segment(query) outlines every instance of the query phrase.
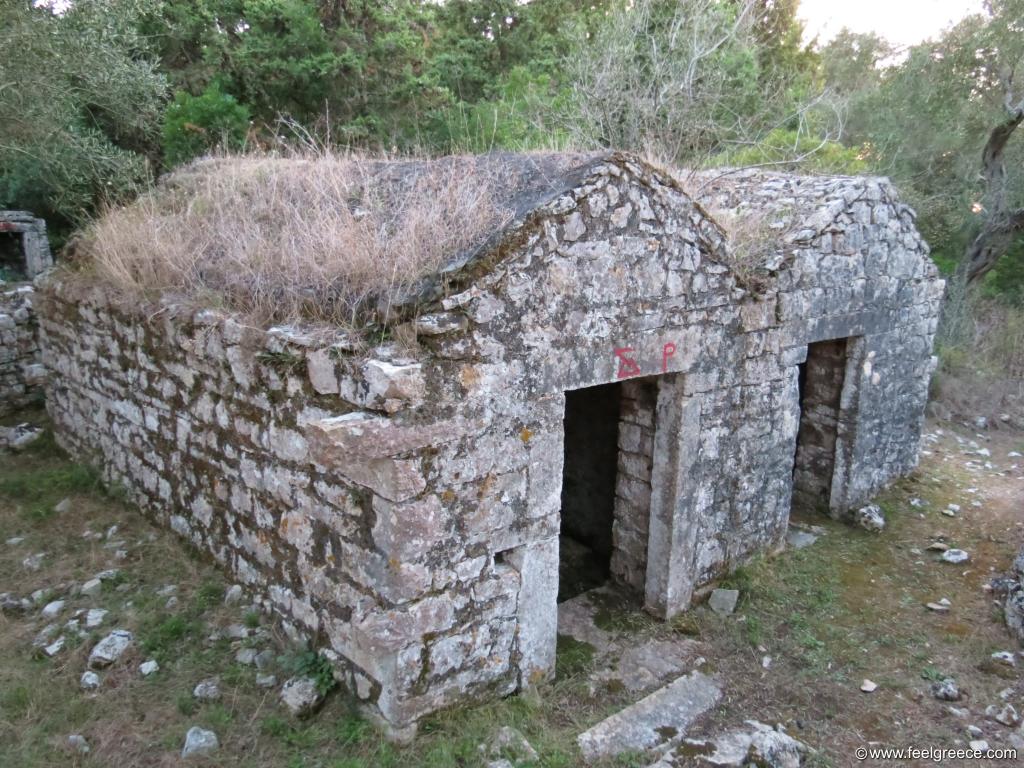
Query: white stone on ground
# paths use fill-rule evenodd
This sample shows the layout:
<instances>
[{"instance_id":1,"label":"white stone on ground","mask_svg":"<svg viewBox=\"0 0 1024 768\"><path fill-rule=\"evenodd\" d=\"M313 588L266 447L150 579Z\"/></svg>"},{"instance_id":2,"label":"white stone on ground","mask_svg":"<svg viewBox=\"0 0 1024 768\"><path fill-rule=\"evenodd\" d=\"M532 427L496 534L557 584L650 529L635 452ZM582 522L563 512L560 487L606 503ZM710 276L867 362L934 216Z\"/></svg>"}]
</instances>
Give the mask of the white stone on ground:
<instances>
[{"instance_id":1,"label":"white stone on ground","mask_svg":"<svg viewBox=\"0 0 1024 768\"><path fill-rule=\"evenodd\" d=\"M22 562L23 567L27 570L36 571L40 570L43 558L47 555L44 553L36 553L25 558Z\"/></svg>"},{"instance_id":2,"label":"white stone on ground","mask_svg":"<svg viewBox=\"0 0 1024 768\"><path fill-rule=\"evenodd\" d=\"M983 740L973 740L969 742L969 746L971 750L983 752L989 750L989 745L987 741L982 739Z\"/></svg>"},{"instance_id":3,"label":"white stone on ground","mask_svg":"<svg viewBox=\"0 0 1024 768\"><path fill-rule=\"evenodd\" d=\"M97 578L92 578L84 583L81 588L81 594L90 597L98 597L102 592L102 581Z\"/></svg>"},{"instance_id":4,"label":"white stone on ground","mask_svg":"<svg viewBox=\"0 0 1024 768\"><path fill-rule=\"evenodd\" d=\"M219 680L216 678L209 678L202 681L196 685L193 691L193 696L197 699L204 701L213 701L218 700L221 696L221 692L219 686Z\"/></svg>"},{"instance_id":5,"label":"white stone on ground","mask_svg":"<svg viewBox=\"0 0 1024 768\"><path fill-rule=\"evenodd\" d=\"M293 677L284 684L280 696L282 702L295 717L302 717L314 712L323 700L323 696L317 689L316 680L309 677Z\"/></svg>"},{"instance_id":6,"label":"white stone on ground","mask_svg":"<svg viewBox=\"0 0 1024 768\"><path fill-rule=\"evenodd\" d=\"M66 603L64 600L56 600L47 604L42 610L41 614L44 618L51 619L56 618L63 610Z\"/></svg>"},{"instance_id":7,"label":"white stone on ground","mask_svg":"<svg viewBox=\"0 0 1024 768\"><path fill-rule=\"evenodd\" d=\"M62 636L42 650L47 657L52 657L58 654L64 647L66 642L64 636Z\"/></svg>"},{"instance_id":8,"label":"white stone on ground","mask_svg":"<svg viewBox=\"0 0 1024 768\"><path fill-rule=\"evenodd\" d=\"M255 681L256 686L260 688L271 688L276 686L277 682L276 676L272 674L257 674Z\"/></svg>"},{"instance_id":9,"label":"white stone on ground","mask_svg":"<svg viewBox=\"0 0 1024 768\"><path fill-rule=\"evenodd\" d=\"M987 707L985 711L986 717L1008 727L1012 727L1020 723L1021 718L1013 706L1007 703L1000 707L994 704Z\"/></svg>"},{"instance_id":10,"label":"white stone on ground","mask_svg":"<svg viewBox=\"0 0 1024 768\"><path fill-rule=\"evenodd\" d=\"M109 612L107 609L94 608L87 611L85 615L85 626L90 629L98 627L102 624Z\"/></svg>"},{"instance_id":11,"label":"white stone on ground","mask_svg":"<svg viewBox=\"0 0 1024 768\"><path fill-rule=\"evenodd\" d=\"M140 674L144 677L147 677L159 671L159 663L155 660L147 660L140 665L139 670Z\"/></svg>"},{"instance_id":12,"label":"white stone on ground","mask_svg":"<svg viewBox=\"0 0 1024 768\"><path fill-rule=\"evenodd\" d=\"M241 600L243 596L243 591L240 585L235 584L228 589L225 595L224 603L229 606L238 604Z\"/></svg>"},{"instance_id":13,"label":"white stone on ground","mask_svg":"<svg viewBox=\"0 0 1024 768\"><path fill-rule=\"evenodd\" d=\"M210 754L219 748L219 743L216 733L194 726L187 731L185 743L181 754L182 758L187 758L195 756L204 756Z\"/></svg>"},{"instance_id":14,"label":"white stone on ground","mask_svg":"<svg viewBox=\"0 0 1024 768\"><path fill-rule=\"evenodd\" d=\"M67 743L70 749L80 754L88 754L90 750L87 740L80 734L70 734L67 739Z\"/></svg>"},{"instance_id":15,"label":"white stone on ground","mask_svg":"<svg viewBox=\"0 0 1024 768\"><path fill-rule=\"evenodd\" d=\"M739 596L739 591L732 589L723 589L719 588L712 591L708 603L709 607L716 613L720 615L729 615L734 612Z\"/></svg>"},{"instance_id":16,"label":"white stone on ground","mask_svg":"<svg viewBox=\"0 0 1024 768\"><path fill-rule=\"evenodd\" d=\"M953 564L961 564L969 561L970 557L966 551L954 548L945 550L941 556L941 561Z\"/></svg>"},{"instance_id":17,"label":"white stone on ground","mask_svg":"<svg viewBox=\"0 0 1024 768\"><path fill-rule=\"evenodd\" d=\"M82 675L80 679L80 689L89 691L96 690L100 685L100 678L95 672L86 670Z\"/></svg>"},{"instance_id":18,"label":"white stone on ground","mask_svg":"<svg viewBox=\"0 0 1024 768\"><path fill-rule=\"evenodd\" d=\"M862 507L855 512L854 519L857 524L866 530L873 532L881 532L885 527L886 523L883 512L879 506L874 504L869 504Z\"/></svg>"},{"instance_id":19,"label":"white stone on ground","mask_svg":"<svg viewBox=\"0 0 1024 768\"><path fill-rule=\"evenodd\" d=\"M25 537L21 536L15 536L17 537L12 537L6 540L7 546L15 546L19 545L25 541Z\"/></svg>"},{"instance_id":20,"label":"white stone on ground","mask_svg":"<svg viewBox=\"0 0 1024 768\"><path fill-rule=\"evenodd\" d=\"M589 762L627 752L666 749L678 743L685 737L687 730L699 716L715 705L721 697L721 689L712 679L700 672L695 671L672 682L597 724L578 736L577 741L585 759Z\"/></svg>"},{"instance_id":21,"label":"white stone on ground","mask_svg":"<svg viewBox=\"0 0 1024 768\"><path fill-rule=\"evenodd\" d=\"M864 692L869 693L873 692L877 689L878 685L874 682L869 679L864 679L859 689Z\"/></svg>"},{"instance_id":22,"label":"white stone on ground","mask_svg":"<svg viewBox=\"0 0 1024 768\"><path fill-rule=\"evenodd\" d=\"M237 663L247 666L252 666L255 662L257 653L255 649L247 648L242 648L236 654L235 659Z\"/></svg>"},{"instance_id":23,"label":"white stone on ground","mask_svg":"<svg viewBox=\"0 0 1024 768\"><path fill-rule=\"evenodd\" d=\"M114 630L99 642L93 649L88 660L88 665L92 668L100 668L108 666L117 661L133 641L133 634L126 630Z\"/></svg>"},{"instance_id":24,"label":"white stone on ground","mask_svg":"<svg viewBox=\"0 0 1024 768\"><path fill-rule=\"evenodd\" d=\"M648 768L672 768L689 763L685 755L695 751L701 752L701 763L724 767L761 766L765 768L798 768L811 751L809 747L780 730L754 720L747 720L744 728L734 729L709 739L686 739L682 745L671 750Z\"/></svg>"},{"instance_id":25,"label":"white stone on ground","mask_svg":"<svg viewBox=\"0 0 1024 768\"><path fill-rule=\"evenodd\" d=\"M57 504L55 505L54 510L56 513L63 514L71 510L71 501L70 497L66 497Z\"/></svg>"},{"instance_id":26,"label":"white stone on ground","mask_svg":"<svg viewBox=\"0 0 1024 768\"><path fill-rule=\"evenodd\" d=\"M1006 651L999 651L991 654L991 658L998 663L1013 667L1016 666L1016 658L1013 652Z\"/></svg>"},{"instance_id":27,"label":"white stone on ground","mask_svg":"<svg viewBox=\"0 0 1024 768\"><path fill-rule=\"evenodd\" d=\"M961 693L955 681L951 678L946 678L941 681L933 682L931 686L931 692L934 698L943 701L958 701L961 697Z\"/></svg>"}]
</instances>

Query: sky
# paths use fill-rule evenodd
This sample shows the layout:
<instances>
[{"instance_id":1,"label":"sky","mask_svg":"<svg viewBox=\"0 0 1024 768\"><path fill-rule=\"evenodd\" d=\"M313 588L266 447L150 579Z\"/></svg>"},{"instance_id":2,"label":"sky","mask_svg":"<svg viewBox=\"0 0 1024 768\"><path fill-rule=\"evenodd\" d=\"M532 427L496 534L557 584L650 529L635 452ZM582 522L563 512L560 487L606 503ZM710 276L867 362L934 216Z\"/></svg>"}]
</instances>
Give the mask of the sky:
<instances>
[{"instance_id":1,"label":"sky","mask_svg":"<svg viewBox=\"0 0 1024 768\"><path fill-rule=\"evenodd\" d=\"M816 34L822 44L833 38L844 26L856 32L875 32L898 46L907 46L935 36L946 27L968 15L982 10L982 0L800 0L799 16L805 23L805 38L811 40Z\"/></svg>"}]
</instances>

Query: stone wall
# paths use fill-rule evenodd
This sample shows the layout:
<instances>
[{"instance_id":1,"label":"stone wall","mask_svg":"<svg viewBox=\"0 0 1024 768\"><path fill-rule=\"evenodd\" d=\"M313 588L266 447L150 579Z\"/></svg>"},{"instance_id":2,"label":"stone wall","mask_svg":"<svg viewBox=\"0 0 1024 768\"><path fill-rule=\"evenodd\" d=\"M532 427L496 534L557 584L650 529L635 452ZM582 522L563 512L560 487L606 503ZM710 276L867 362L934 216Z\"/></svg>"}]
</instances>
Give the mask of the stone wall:
<instances>
[{"instance_id":1,"label":"stone wall","mask_svg":"<svg viewBox=\"0 0 1024 768\"><path fill-rule=\"evenodd\" d=\"M35 294L31 285L0 286L0 416L34 403L42 402L45 371L41 361L36 318L33 306Z\"/></svg>"},{"instance_id":2,"label":"stone wall","mask_svg":"<svg viewBox=\"0 0 1024 768\"><path fill-rule=\"evenodd\" d=\"M614 500L613 547L610 572L615 580L639 592L644 592L646 580L650 504L652 495L651 476L654 461L655 415L657 396L657 380L629 380L622 383L622 396L618 435L618 462Z\"/></svg>"}]
</instances>

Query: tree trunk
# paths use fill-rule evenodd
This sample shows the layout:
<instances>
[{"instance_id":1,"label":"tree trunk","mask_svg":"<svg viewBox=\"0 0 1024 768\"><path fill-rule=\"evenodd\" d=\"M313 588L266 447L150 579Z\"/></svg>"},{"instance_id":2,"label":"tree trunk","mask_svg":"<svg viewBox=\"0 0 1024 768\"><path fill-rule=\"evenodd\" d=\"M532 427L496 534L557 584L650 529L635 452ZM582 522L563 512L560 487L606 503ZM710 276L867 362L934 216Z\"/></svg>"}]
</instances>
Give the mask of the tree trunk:
<instances>
[{"instance_id":1,"label":"tree trunk","mask_svg":"<svg viewBox=\"0 0 1024 768\"><path fill-rule=\"evenodd\" d=\"M959 276L969 284L978 280L990 271L1012 243L1014 238L1024 230L1024 209L1010 210L1008 204L1004 155L1006 145L1017 128L1024 120L1024 99L1014 103L1008 82L1004 104L1009 114L1008 119L993 129L984 148L982 158L982 175L985 183L984 204L986 214L981 230L969 245L957 271Z\"/></svg>"}]
</instances>

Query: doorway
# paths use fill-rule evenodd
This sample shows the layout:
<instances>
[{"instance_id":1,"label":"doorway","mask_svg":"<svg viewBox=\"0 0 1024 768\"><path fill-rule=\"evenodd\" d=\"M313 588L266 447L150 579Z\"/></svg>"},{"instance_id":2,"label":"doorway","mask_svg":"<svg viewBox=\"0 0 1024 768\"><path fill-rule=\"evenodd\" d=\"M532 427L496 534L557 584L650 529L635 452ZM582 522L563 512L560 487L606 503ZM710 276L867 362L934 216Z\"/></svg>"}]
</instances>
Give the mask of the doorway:
<instances>
[{"instance_id":1,"label":"doorway","mask_svg":"<svg viewBox=\"0 0 1024 768\"><path fill-rule=\"evenodd\" d=\"M809 344L806 361L799 366L799 384L800 418L794 463L793 488L793 508L800 510L828 512L831 501L841 414L841 401L847 366L848 339L842 338Z\"/></svg>"},{"instance_id":2,"label":"doorway","mask_svg":"<svg viewBox=\"0 0 1024 768\"><path fill-rule=\"evenodd\" d=\"M558 601L562 602L603 584L609 580L613 545L613 532L618 454L619 417L622 397L622 385L615 383L566 392L564 424L564 454L560 538L559 587Z\"/></svg>"},{"instance_id":3,"label":"doorway","mask_svg":"<svg viewBox=\"0 0 1024 768\"><path fill-rule=\"evenodd\" d=\"M23 234L16 232L0 232L0 277L9 281L25 280L25 257L23 243Z\"/></svg>"}]
</instances>

